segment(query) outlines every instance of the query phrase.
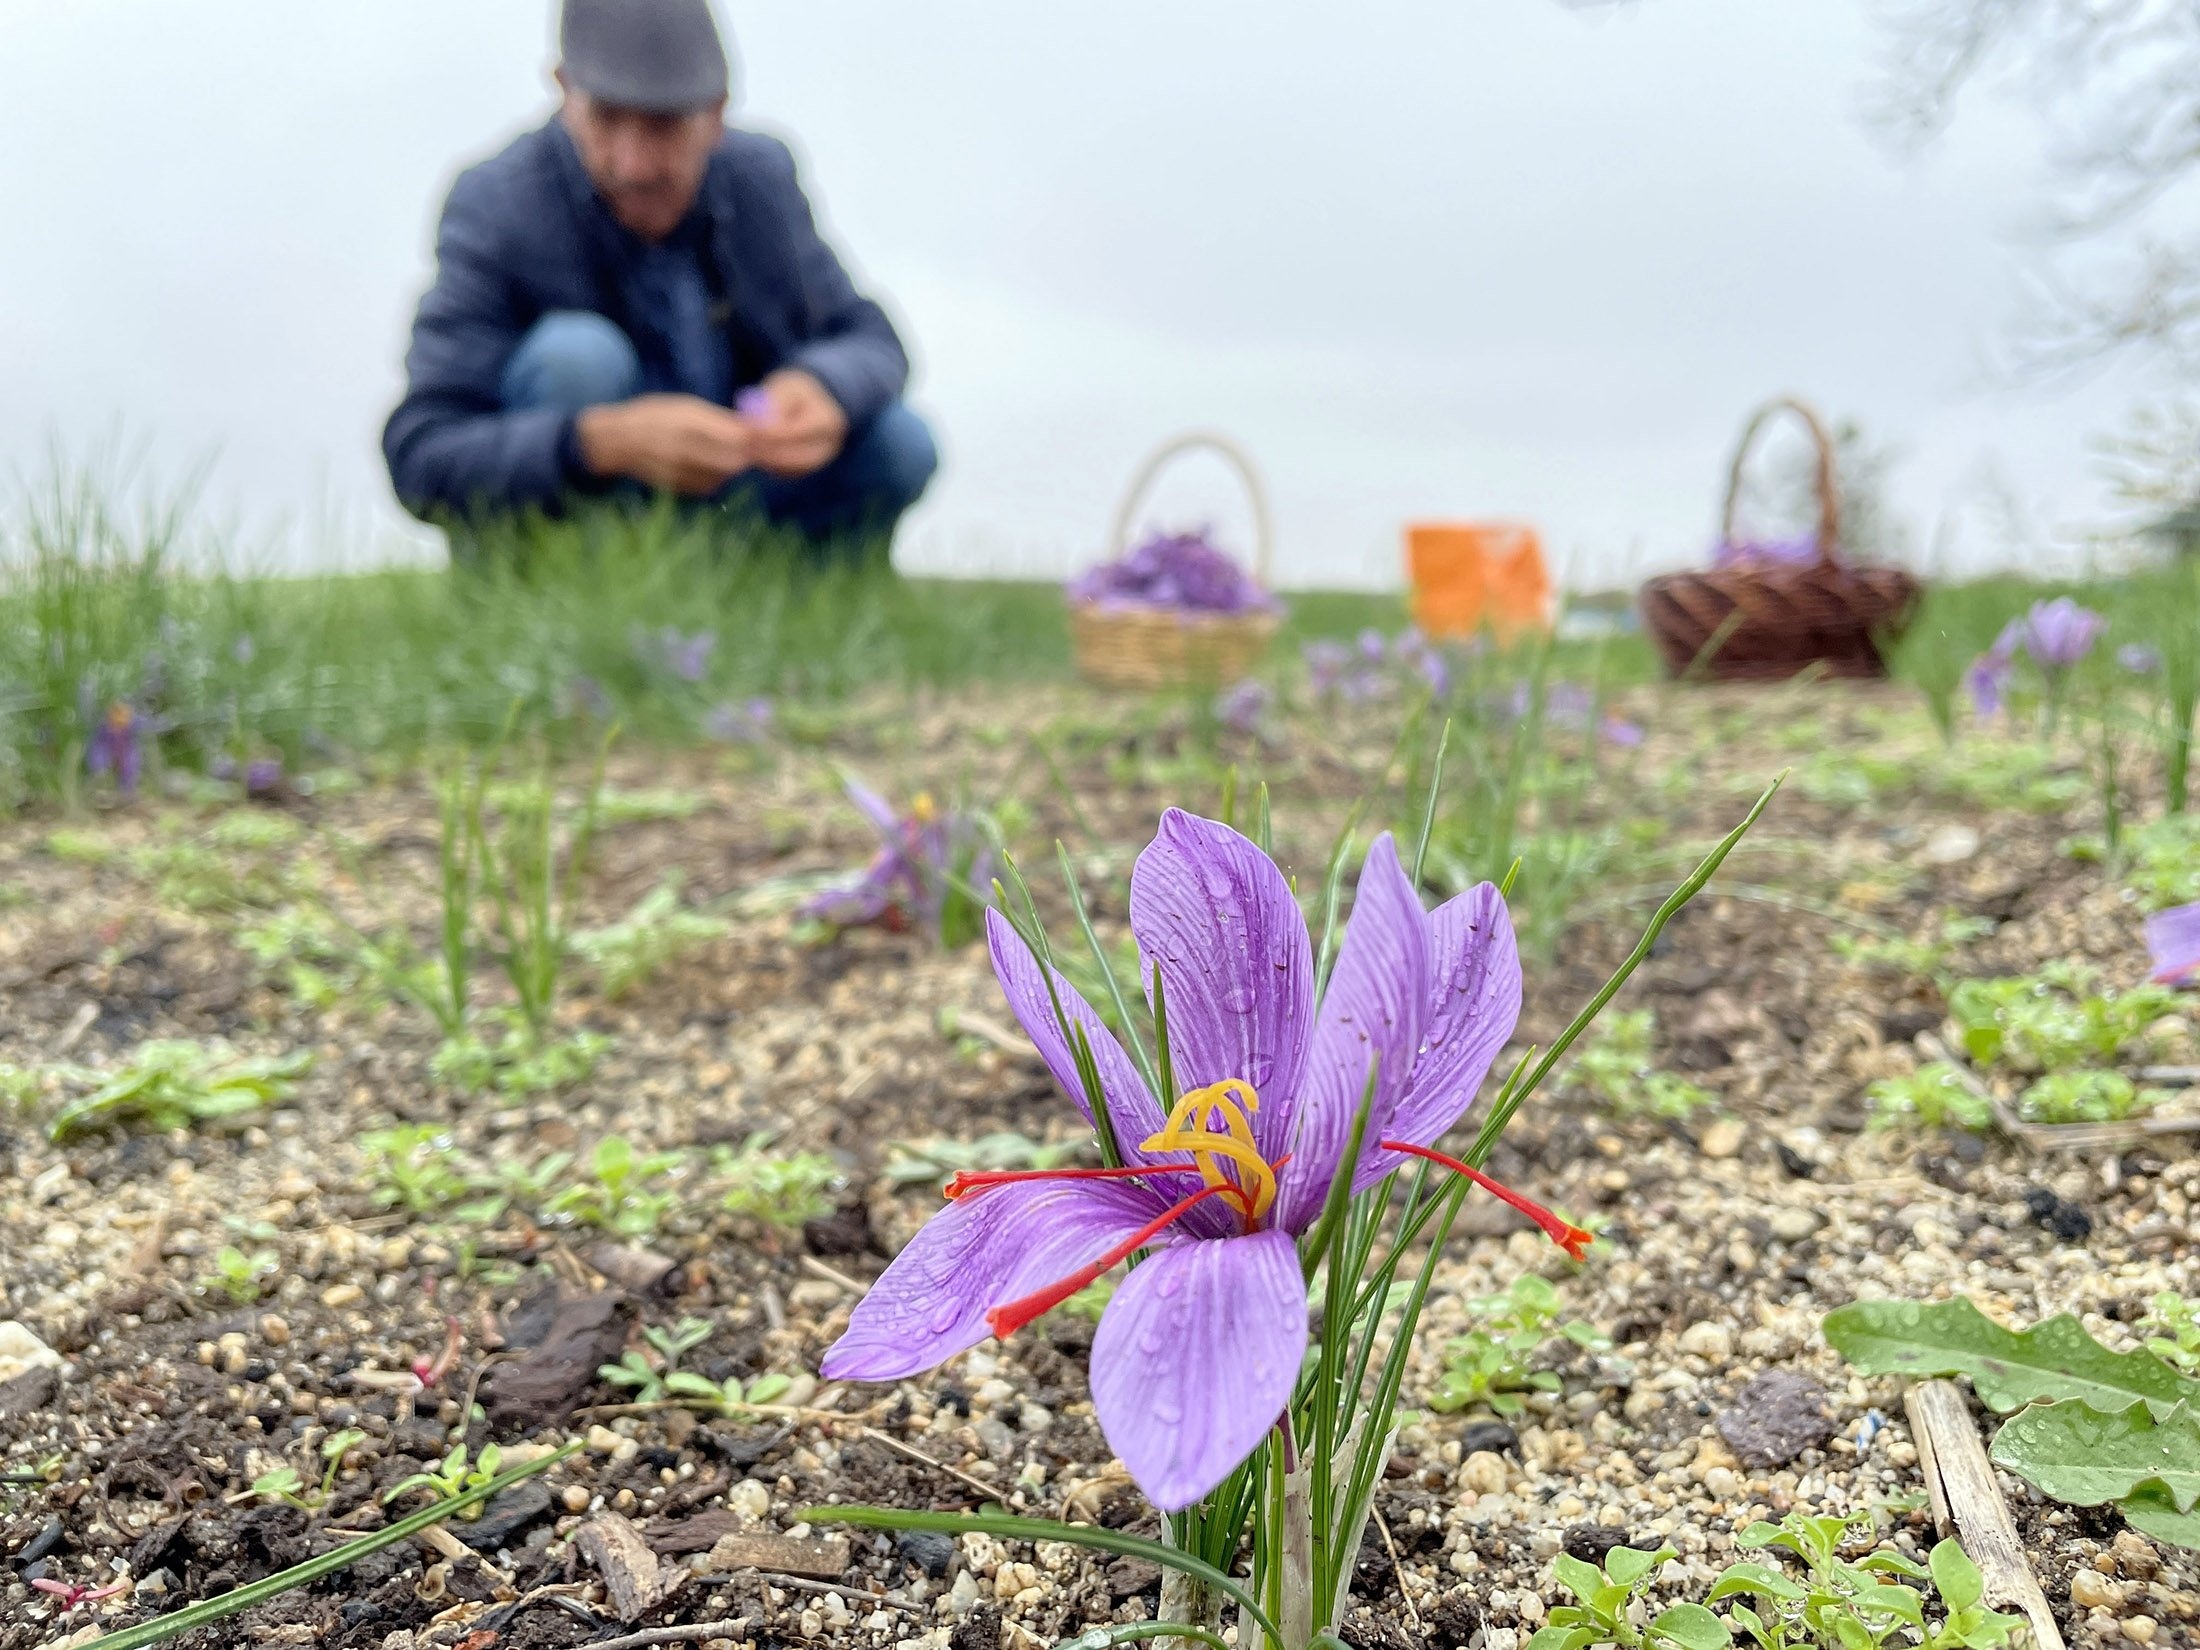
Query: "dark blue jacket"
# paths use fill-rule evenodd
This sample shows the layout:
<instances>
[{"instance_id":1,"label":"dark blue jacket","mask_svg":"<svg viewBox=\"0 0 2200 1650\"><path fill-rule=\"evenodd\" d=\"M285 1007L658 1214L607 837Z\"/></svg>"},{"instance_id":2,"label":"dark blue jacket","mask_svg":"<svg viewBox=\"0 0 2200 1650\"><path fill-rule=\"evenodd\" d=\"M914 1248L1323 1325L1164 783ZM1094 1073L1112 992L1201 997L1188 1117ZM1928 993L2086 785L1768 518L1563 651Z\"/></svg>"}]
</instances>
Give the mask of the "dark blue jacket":
<instances>
[{"instance_id":1,"label":"dark blue jacket","mask_svg":"<svg viewBox=\"0 0 2200 1650\"><path fill-rule=\"evenodd\" d=\"M399 501L417 515L466 514L480 507L557 509L563 495L595 484L570 470L570 417L553 410L506 412L499 397L502 373L523 336L546 311L585 310L603 314L637 337L652 335L651 318L626 315L624 265L630 242L602 207L562 124L554 119L456 179L437 234L437 277L420 304L406 361L408 391L384 427L383 448ZM817 231L787 146L768 136L728 128L710 161L698 203L708 225L709 274L726 325L735 385L751 384L781 366L799 367L819 378L858 427L902 395L908 372L906 354L885 312L860 294Z\"/></svg>"}]
</instances>

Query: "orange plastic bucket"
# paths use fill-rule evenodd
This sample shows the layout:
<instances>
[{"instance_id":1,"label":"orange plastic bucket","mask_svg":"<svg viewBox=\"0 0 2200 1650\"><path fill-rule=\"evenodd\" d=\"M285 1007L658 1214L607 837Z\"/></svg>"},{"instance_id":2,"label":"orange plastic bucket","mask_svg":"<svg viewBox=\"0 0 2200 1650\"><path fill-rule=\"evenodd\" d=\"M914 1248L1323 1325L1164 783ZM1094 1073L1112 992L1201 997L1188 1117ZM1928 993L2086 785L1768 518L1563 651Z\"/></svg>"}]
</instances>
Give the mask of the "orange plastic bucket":
<instances>
[{"instance_id":1,"label":"orange plastic bucket","mask_svg":"<svg viewBox=\"0 0 2200 1650\"><path fill-rule=\"evenodd\" d=\"M1487 628L1504 640L1527 630L1547 630L1551 627L1552 589L1537 530L1528 524L1501 522L1410 523L1404 530L1414 621L1430 636L1471 636Z\"/></svg>"}]
</instances>

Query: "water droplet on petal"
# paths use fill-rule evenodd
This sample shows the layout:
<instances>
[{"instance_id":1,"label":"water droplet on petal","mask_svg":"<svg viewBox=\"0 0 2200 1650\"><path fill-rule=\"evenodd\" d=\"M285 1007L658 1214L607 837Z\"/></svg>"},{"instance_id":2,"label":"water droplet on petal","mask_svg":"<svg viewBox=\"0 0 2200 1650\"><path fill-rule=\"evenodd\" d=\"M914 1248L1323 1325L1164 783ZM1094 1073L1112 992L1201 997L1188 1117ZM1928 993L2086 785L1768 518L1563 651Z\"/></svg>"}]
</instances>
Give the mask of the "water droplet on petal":
<instances>
[{"instance_id":1,"label":"water droplet on petal","mask_svg":"<svg viewBox=\"0 0 2200 1650\"><path fill-rule=\"evenodd\" d=\"M1239 985L1232 988L1223 995L1222 1004L1226 1011L1241 1016L1250 1015L1255 1008L1256 995L1250 987Z\"/></svg>"},{"instance_id":2,"label":"water droplet on petal","mask_svg":"<svg viewBox=\"0 0 2200 1650\"><path fill-rule=\"evenodd\" d=\"M930 1321L930 1331L935 1334L943 1334L953 1329L963 1316L959 1306L951 1304L943 1307L934 1313Z\"/></svg>"},{"instance_id":3,"label":"water droplet on petal","mask_svg":"<svg viewBox=\"0 0 2200 1650\"><path fill-rule=\"evenodd\" d=\"M1206 869L1203 875L1204 886L1209 897L1218 900L1228 899L1233 892L1233 884L1229 876L1219 867L1210 866Z\"/></svg>"}]
</instances>

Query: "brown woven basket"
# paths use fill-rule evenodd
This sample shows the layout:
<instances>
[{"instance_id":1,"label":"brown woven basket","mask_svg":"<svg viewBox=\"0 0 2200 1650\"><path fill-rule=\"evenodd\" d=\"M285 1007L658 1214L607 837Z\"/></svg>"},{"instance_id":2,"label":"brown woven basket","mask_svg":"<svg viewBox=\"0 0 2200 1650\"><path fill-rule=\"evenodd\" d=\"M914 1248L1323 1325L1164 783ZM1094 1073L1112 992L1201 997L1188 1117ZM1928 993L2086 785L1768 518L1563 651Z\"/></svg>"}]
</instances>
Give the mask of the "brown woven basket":
<instances>
[{"instance_id":1,"label":"brown woven basket","mask_svg":"<svg viewBox=\"0 0 2200 1650\"><path fill-rule=\"evenodd\" d=\"M1089 604L1071 603L1069 621L1075 664L1084 677L1105 685L1138 689L1227 684L1245 676L1266 651L1280 623L1278 614L1186 614L1154 609L1105 609ZM1253 572L1264 586L1269 580L1272 554L1272 526L1265 490L1249 455L1226 435L1198 430L1167 441L1140 466L1118 507L1110 536L1109 557L1126 554L1137 511L1163 468L1184 453L1201 450L1217 453L1235 470L1250 497L1255 533Z\"/></svg>"},{"instance_id":2,"label":"brown woven basket","mask_svg":"<svg viewBox=\"0 0 2200 1650\"><path fill-rule=\"evenodd\" d=\"M1698 674L1721 680L1783 680L1815 665L1835 677L1878 677L1887 673L1881 646L1906 624L1920 591L1916 578L1898 569L1847 564L1839 558L1840 515L1833 442L1819 416L1800 399L1785 396L1757 409L1743 431L1732 463L1722 518L1722 541L1731 542L1744 467L1760 431L1778 412L1793 412L1805 423L1816 447L1816 488L1820 511L1815 562L1790 565L1752 563L1665 575L1648 581L1638 597L1643 620L1671 675Z\"/></svg>"}]
</instances>

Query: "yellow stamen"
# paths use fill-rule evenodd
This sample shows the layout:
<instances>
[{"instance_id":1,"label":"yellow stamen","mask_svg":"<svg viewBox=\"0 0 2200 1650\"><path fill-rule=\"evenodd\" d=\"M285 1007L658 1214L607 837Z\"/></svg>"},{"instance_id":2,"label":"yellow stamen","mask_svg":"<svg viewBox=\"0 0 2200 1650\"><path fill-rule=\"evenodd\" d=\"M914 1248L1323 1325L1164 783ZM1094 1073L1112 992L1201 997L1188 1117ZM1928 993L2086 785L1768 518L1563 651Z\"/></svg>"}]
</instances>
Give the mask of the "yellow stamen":
<instances>
[{"instance_id":1,"label":"yellow stamen","mask_svg":"<svg viewBox=\"0 0 2200 1650\"><path fill-rule=\"evenodd\" d=\"M1229 1078L1182 1096L1162 1129L1141 1143L1143 1151L1182 1151L1191 1153L1206 1185L1220 1189L1250 1225L1264 1216L1277 1196L1277 1176L1255 1142L1247 1115L1259 1109L1258 1093L1243 1080ZM1221 1166L1225 1160L1236 1168L1234 1176ZM1220 1133L1214 1126L1214 1119L1220 1119Z\"/></svg>"}]
</instances>

